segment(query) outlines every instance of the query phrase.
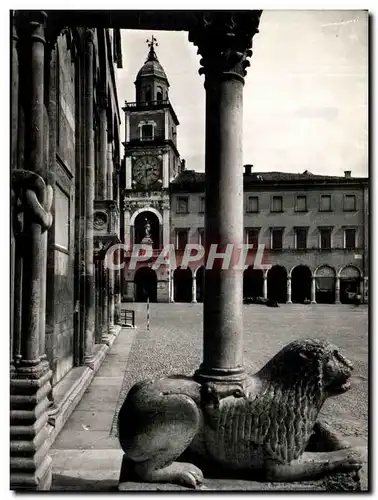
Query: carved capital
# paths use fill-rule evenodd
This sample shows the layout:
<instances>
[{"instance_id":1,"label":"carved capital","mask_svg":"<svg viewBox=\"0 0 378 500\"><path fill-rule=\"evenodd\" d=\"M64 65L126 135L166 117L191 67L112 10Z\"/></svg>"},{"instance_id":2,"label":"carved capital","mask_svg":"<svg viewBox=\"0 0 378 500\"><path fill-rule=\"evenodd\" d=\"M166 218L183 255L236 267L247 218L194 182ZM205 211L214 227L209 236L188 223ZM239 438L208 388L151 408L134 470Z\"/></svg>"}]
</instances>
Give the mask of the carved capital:
<instances>
[{"instance_id":1,"label":"carved capital","mask_svg":"<svg viewBox=\"0 0 378 500\"><path fill-rule=\"evenodd\" d=\"M94 38L95 30L92 28L86 28L84 32L85 38L87 42L87 43L91 43L94 44Z\"/></svg>"},{"instance_id":2,"label":"carved capital","mask_svg":"<svg viewBox=\"0 0 378 500\"><path fill-rule=\"evenodd\" d=\"M38 10L32 10L30 11L16 11L14 18L18 35L25 41L32 39L32 41L38 41L46 44L45 34L47 22L47 16L46 12Z\"/></svg>"},{"instance_id":3,"label":"carved capital","mask_svg":"<svg viewBox=\"0 0 378 500\"><path fill-rule=\"evenodd\" d=\"M227 11L217 12L215 11L203 14L195 14L193 26L189 32L189 41L193 42L198 48L198 53L203 57L200 61L201 67L199 73L205 75L206 80L221 79L225 77L235 77L242 80L246 74L246 69L250 64L247 58L252 56L252 38L257 32L262 11L255 11L237 12Z\"/></svg>"}]
</instances>

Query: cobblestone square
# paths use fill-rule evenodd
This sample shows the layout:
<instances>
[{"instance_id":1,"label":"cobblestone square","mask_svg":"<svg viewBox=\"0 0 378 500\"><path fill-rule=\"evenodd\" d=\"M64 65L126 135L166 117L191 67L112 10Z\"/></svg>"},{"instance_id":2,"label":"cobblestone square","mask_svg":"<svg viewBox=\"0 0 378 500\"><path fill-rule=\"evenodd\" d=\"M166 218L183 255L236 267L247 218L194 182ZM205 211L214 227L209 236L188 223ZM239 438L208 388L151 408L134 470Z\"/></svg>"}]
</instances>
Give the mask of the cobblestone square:
<instances>
[{"instance_id":1,"label":"cobblestone square","mask_svg":"<svg viewBox=\"0 0 378 500\"><path fill-rule=\"evenodd\" d=\"M202 357L202 304L150 304L150 330L146 328L146 303L123 304L123 308L135 310L137 329L122 329L100 369L77 407L68 420L50 452L53 459L53 491L117 491L122 452L117 437L117 415L127 393L134 383L143 379L177 373L190 374L200 365ZM352 445L366 449L368 433L368 308L343 305L285 305L275 308L248 304L244 308L244 361L248 373L254 373L283 346L295 339L310 337L325 338L335 343L354 365L350 391L327 401L322 409L322 416L343 434ZM244 480L237 482L229 479L219 480L206 479L206 488L212 490L246 490L265 489L266 485ZM183 486L136 483L129 482L130 490L185 490ZM364 491L367 487L367 463L361 470L361 486ZM292 490L292 484L283 485L270 483L267 488ZM299 489L305 485L296 484L295 488Z\"/></svg>"},{"instance_id":2,"label":"cobblestone square","mask_svg":"<svg viewBox=\"0 0 378 500\"><path fill-rule=\"evenodd\" d=\"M245 305L244 310L244 360L247 371L253 373L263 366L269 359L285 345L293 340L307 337L324 338L336 344L341 350L354 364L351 390L335 398L328 399L321 413L334 424L345 436L352 437L354 442L361 445L367 443L368 429L368 311L367 306L331 305L283 305L278 308L269 308L259 305ZM150 304L150 330L146 330L146 304L129 304L122 307L135 309L136 317L137 331L128 361L116 411L116 415L128 391L135 382L142 379L176 373L191 374L199 366L202 356L202 304ZM116 418L113 419L112 436L116 434Z\"/></svg>"}]
</instances>

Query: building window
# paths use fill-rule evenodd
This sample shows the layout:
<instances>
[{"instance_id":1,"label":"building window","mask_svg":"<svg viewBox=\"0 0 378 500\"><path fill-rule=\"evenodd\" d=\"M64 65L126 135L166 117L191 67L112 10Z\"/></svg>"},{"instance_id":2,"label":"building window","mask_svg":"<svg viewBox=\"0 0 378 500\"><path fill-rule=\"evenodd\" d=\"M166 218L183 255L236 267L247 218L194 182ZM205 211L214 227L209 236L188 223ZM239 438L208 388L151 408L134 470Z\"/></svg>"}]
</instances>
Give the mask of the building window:
<instances>
[{"instance_id":1,"label":"building window","mask_svg":"<svg viewBox=\"0 0 378 500\"><path fill-rule=\"evenodd\" d=\"M144 87L145 93L145 101L151 101L151 90L150 86L146 86L148 87Z\"/></svg>"},{"instance_id":2,"label":"building window","mask_svg":"<svg viewBox=\"0 0 378 500\"><path fill-rule=\"evenodd\" d=\"M250 228L252 229L247 229L246 234L247 232L247 244L252 245L253 245L254 250L256 248L258 248L259 234L259 228Z\"/></svg>"},{"instance_id":3,"label":"building window","mask_svg":"<svg viewBox=\"0 0 378 500\"><path fill-rule=\"evenodd\" d=\"M320 200L320 211L327 212L327 211L331 211L331 195L321 195Z\"/></svg>"},{"instance_id":4,"label":"building window","mask_svg":"<svg viewBox=\"0 0 378 500\"><path fill-rule=\"evenodd\" d=\"M157 101L162 101L163 99L163 92L161 87L157 87Z\"/></svg>"},{"instance_id":5,"label":"building window","mask_svg":"<svg viewBox=\"0 0 378 500\"><path fill-rule=\"evenodd\" d=\"M205 211L205 197L201 196L203 197L200 197L199 204L199 213L204 213Z\"/></svg>"},{"instance_id":6,"label":"building window","mask_svg":"<svg viewBox=\"0 0 378 500\"><path fill-rule=\"evenodd\" d=\"M344 231L344 248L348 250L352 250L356 248L356 232L355 228L346 228Z\"/></svg>"},{"instance_id":7,"label":"building window","mask_svg":"<svg viewBox=\"0 0 378 500\"><path fill-rule=\"evenodd\" d=\"M331 228L320 228L320 249L324 250L328 250L331 249L331 235L332 231Z\"/></svg>"},{"instance_id":8,"label":"building window","mask_svg":"<svg viewBox=\"0 0 378 500\"><path fill-rule=\"evenodd\" d=\"M299 227L295 229L295 248L298 250L306 250L307 248L307 228Z\"/></svg>"},{"instance_id":9,"label":"building window","mask_svg":"<svg viewBox=\"0 0 378 500\"><path fill-rule=\"evenodd\" d=\"M356 209L356 196L354 195L344 195L344 211L355 211Z\"/></svg>"},{"instance_id":10,"label":"building window","mask_svg":"<svg viewBox=\"0 0 378 500\"><path fill-rule=\"evenodd\" d=\"M176 209L176 213L179 214L187 214L188 212L188 197L178 197L177 200Z\"/></svg>"},{"instance_id":11,"label":"building window","mask_svg":"<svg viewBox=\"0 0 378 500\"><path fill-rule=\"evenodd\" d=\"M271 249L274 250L282 250L283 246L283 229L279 228L272 228L271 231Z\"/></svg>"},{"instance_id":12,"label":"building window","mask_svg":"<svg viewBox=\"0 0 378 500\"><path fill-rule=\"evenodd\" d=\"M188 242L188 230L186 229L178 229L176 233L176 249L179 250L184 250Z\"/></svg>"},{"instance_id":13,"label":"building window","mask_svg":"<svg viewBox=\"0 0 378 500\"><path fill-rule=\"evenodd\" d=\"M296 205L295 210L298 212L306 212L307 210L307 197L304 195L298 195L296 199Z\"/></svg>"},{"instance_id":14,"label":"building window","mask_svg":"<svg viewBox=\"0 0 378 500\"><path fill-rule=\"evenodd\" d=\"M198 244L202 246L204 246L204 230L203 228L199 228L198 231Z\"/></svg>"},{"instance_id":15,"label":"building window","mask_svg":"<svg viewBox=\"0 0 378 500\"><path fill-rule=\"evenodd\" d=\"M282 196L273 196L272 199L272 207L271 211L274 212L282 212L283 210L283 200Z\"/></svg>"},{"instance_id":16,"label":"building window","mask_svg":"<svg viewBox=\"0 0 378 500\"><path fill-rule=\"evenodd\" d=\"M258 196L248 196L247 201L247 210L245 210L249 213L255 213L259 212L259 200Z\"/></svg>"},{"instance_id":17,"label":"building window","mask_svg":"<svg viewBox=\"0 0 378 500\"><path fill-rule=\"evenodd\" d=\"M153 125L149 124L145 125L142 125L141 130L142 130L141 134L142 136L142 140L153 140L154 136L153 135Z\"/></svg>"}]
</instances>

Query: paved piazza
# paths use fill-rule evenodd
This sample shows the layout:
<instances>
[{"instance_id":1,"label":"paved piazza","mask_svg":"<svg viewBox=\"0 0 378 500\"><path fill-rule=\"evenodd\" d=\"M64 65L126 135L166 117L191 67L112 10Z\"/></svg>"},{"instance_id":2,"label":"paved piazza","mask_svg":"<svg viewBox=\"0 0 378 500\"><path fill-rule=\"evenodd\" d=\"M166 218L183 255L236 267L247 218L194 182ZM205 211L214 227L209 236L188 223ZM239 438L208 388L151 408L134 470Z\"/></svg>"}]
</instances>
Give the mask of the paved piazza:
<instances>
[{"instance_id":1,"label":"paved piazza","mask_svg":"<svg viewBox=\"0 0 378 500\"><path fill-rule=\"evenodd\" d=\"M336 344L353 363L355 368L353 373L351 390L344 394L328 400L325 404L322 411L323 416L351 440L355 445L367 445L368 432L368 306L330 305L296 305L292 304L274 308L258 305L244 305L244 361L248 372L253 373L267 361L281 348L292 340L311 337L324 338ZM140 304L123 304L123 308L136 310L136 322L138 327L128 361L112 428L112 435L116 436L116 415L130 387L138 380L175 373L190 374L200 365L202 354L202 304L150 304L150 330L146 331L146 304Z\"/></svg>"}]
</instances>

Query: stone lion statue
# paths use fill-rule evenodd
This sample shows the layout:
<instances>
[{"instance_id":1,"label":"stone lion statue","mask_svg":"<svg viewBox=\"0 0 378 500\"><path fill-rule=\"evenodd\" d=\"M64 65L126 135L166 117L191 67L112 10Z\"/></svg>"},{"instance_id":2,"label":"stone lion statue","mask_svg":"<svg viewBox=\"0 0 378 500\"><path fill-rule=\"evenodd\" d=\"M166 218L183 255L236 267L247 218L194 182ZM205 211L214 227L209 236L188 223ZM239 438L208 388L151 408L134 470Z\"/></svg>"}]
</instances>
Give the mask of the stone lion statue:
<instances>
[{"instance_id":1,"label":"stone lion statue","mask_svg":"<svg viewBox=\"0 0 378 500\"><path fill-rule=\"evenodd\" d=\"M195 488L199 487L204 479L202 471L191 463L177 461L186 450L222 470L254 472L259 480L284 481L314 479L327 474L359 470L362 464L360 454L345 442L341 441L329 426L316 420L326 398L348 391L352 365L339 351L337 347L325 341L309 339L295 341L286 346L253 376L249 376L242 385L225 385L200 382L191 377L177 376L139 382L133 386L125 400L118 416L118 435L124 454L120 483L129 479L145 482L172 482Z\"/></svg>"}]
</instances>

